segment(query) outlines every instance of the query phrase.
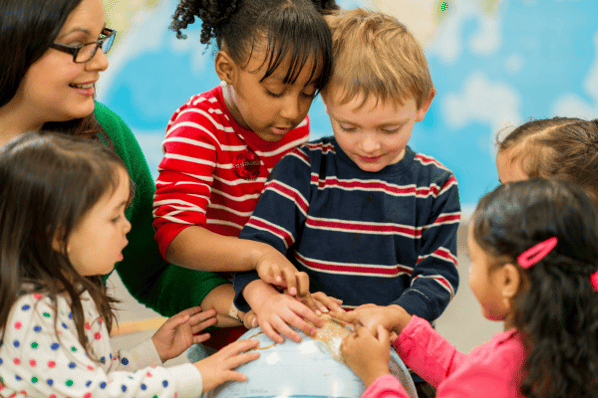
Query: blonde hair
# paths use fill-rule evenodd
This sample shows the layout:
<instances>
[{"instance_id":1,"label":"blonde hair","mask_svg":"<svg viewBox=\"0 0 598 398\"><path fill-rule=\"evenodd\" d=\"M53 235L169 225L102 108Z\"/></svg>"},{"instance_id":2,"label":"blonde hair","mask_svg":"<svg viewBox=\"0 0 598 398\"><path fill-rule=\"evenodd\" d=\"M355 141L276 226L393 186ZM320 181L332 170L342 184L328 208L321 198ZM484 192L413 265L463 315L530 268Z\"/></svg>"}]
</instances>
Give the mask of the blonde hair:
<instances>
[{"instance_id":1,"label":"blonde hair","mask_svg":"<svg viewBox=\"0 0 598 398\"><path fill-rule=\"evenodd\" d=\"M433 92L433 85L425 56L421 46L405 26L394 17L386 14L357 8L352 10L343 10L324 17L332 30L333 52L333 73L330 81L323 91L324 95L332 85L341 103L346 103L359 95L363 95L362 106L371 95L383 102L391 101L403 105L404 101L413 97L419 110Z\"/></svg>"},{"instance_id":2,"label":"blonde hair","mask_svg":"<svg viewBox=\"0 0 598 398\"><path fill-rule=\"evenodd\" d=\"M498 143L498 152L507 156L511 164L519 163L523 172L529 177L553 178L570 181L580 185L598 204L598 120L591 121L575 118L556 117L551 119L541 119L528 122L517 128Z\"/></svg>"}]
</instances>

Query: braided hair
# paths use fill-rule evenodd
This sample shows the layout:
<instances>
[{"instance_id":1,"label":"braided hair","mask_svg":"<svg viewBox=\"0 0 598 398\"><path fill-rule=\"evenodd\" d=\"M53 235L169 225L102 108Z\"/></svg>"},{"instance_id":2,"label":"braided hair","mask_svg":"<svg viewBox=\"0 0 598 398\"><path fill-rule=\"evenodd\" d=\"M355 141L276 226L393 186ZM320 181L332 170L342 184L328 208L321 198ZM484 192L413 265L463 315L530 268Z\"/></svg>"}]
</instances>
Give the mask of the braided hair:
<instances>
[{"instance_id":1,"label":"braided hair","mask_svg":"<svg viewBox=\"0 0 598 398\"><path fill-rule=\"evenodd\" d=\"M311 54L315 59L311 72L311 77L321 68L320 74L314 83L318 91L326 84L332 69L332 43L330 30L322 15L339 8L333 0L181 0L176 9L170 28L176 32L177 38L182 39L186 38L182 31L195 22L196 17L202 20L200 40L201 44L207 44L214 38L219 50L225 50L238 65L243 66L248 62L256 45L266 39L268 55L264 61L267 66L263 80L270 76L283 61L289 53L291 57L289 69L282 83L293 85Z\"/></svg>"},{"instance_id":2,"label":"braided hair","mask_svg":"<svg viewBox=\"0 0 598 398\"><path fill-rule=\"evenodd\" d=\"M491 269L508 263L517 264L517 257L526 250L551 237L558 238L558 244L541 260L529 268L518 267L523 282L517 295L513 300L513 323L522 336L527 353L522 372L521 393L528 398L564 398L598 397L596 377L598 370L598 293L593 288L589 276L598 270L598 209L582 188L572 182L534 178L501 185L481 199L473 215L473 238L492 260Z\"/></svg>"}]
</instances>

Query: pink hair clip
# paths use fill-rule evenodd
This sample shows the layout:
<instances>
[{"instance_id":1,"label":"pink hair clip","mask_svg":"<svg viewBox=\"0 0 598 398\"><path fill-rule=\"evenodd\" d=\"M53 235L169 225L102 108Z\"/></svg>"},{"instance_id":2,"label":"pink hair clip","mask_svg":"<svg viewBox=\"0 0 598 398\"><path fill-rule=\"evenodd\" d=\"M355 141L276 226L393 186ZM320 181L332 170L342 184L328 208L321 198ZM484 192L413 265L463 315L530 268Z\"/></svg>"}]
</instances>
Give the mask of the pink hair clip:
<instances>
[{"instance_id":1,"label":"pink hair clip","mask_svg":"<svg viewBox=\"0 0 598 398\"><path fill-rule=\"evenodd\" d=\"M518 256L517 260L520 265L524 268L528 268L535 264L543 258L557 245L558 241L557 237L551 237L544 241L535 245L528 249Z\"/></svg>"},{"instance_id":2,"label":"pink hair clip","mask_svg":"<svg viewBox=\"0 0 598 398\"><path fill-rule=\"evenodd\" d=\"M594 290L597 291L598 291L598 271L597 271L590 276L590 281Z\"/></svg>"}]
</instances>

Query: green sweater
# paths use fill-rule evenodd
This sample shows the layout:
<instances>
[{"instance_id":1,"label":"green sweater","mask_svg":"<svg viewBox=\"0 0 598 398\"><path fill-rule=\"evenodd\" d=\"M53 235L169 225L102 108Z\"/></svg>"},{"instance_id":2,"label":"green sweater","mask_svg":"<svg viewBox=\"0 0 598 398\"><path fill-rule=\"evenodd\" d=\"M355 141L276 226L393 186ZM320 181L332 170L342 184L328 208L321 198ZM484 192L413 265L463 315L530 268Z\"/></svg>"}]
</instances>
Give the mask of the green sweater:
<instances>
[{"instance_id":1,"label":"green sweater","mask_svg":"<svg viewBox=\"0 0 598 398\"><path fill-rule=\"evenodd\" d=\"M123 120L103 104L96 102L94 114L113 144L117 153L124 162L135 185L135 196L125 214L133 226L127 236L129 243L123 251L124 260L116 264L115 268L124 284L132 296L143 304L164 316L171 316L189 307L200 305L205 296L213 289L222 284L230 282L216 274L188 269L169 264L161 257L154 236L152 206L155 187L147 162L137 141L130 129Z\"/></svg>"}]
</instances>

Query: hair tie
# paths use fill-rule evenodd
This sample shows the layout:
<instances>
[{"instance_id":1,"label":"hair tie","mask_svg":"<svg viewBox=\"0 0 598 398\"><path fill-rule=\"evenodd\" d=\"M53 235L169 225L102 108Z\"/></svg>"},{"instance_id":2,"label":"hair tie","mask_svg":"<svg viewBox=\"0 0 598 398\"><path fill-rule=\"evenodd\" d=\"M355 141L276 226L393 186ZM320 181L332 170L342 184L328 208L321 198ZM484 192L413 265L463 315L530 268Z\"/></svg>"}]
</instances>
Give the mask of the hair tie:
<instances>
[{"instance_id":1,"label":"hair tie","mask_svg":"<svg viewBox=\"0 0 598 398\"><path fill-rule=\"evenodd\" d=\"M558 241L557 237L551 237L544 241L533 246L525 251L520 255L517 258L518 263L524 268L528 268L535 264L542 259L557 245Z\"/></svg>"}]
</instances>

